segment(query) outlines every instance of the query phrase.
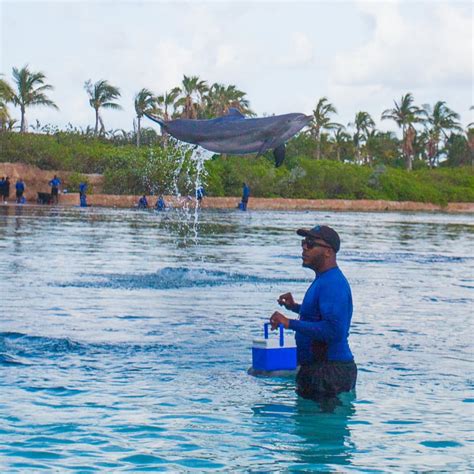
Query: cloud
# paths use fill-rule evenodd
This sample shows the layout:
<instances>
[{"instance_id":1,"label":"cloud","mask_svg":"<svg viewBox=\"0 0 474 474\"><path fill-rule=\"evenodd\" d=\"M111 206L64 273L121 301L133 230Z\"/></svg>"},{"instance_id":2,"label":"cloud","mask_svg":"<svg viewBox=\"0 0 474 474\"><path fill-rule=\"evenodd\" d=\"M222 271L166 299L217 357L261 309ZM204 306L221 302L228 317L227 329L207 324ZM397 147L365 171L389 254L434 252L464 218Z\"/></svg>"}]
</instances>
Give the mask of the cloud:
<instances>
[{"instance_id":1,"label":"cloud","mask_svg":"<svg viewBox=\"0 0 474 474\"><path fill-rule=\"evenodd\" d=\"M311 41L307 35L301 32L294 32L291 36L289 44L285 51L283 52L283 56L278 60L279 64L289 67L293 67L310 65L313 61L314 58L313 45Z\"/></svg>"},{"instance_id":2,"label":"cloud","mask_svg":"<svg viewBox=\"0 0 474 474\"><path fill-rule=\"evenodd\" d=\"M439 4L427 3L416 4L392 2L376 3L359 3L359 9L373 21L373 33L371 39L363 46L338 54L333 62L332 78L338 85L373 85L382 84L386 87L411 89L420 86L429 87L435 84L455 85L472 83L472 15L469 8L464 5Z\"/></svg>"}]
</instances>

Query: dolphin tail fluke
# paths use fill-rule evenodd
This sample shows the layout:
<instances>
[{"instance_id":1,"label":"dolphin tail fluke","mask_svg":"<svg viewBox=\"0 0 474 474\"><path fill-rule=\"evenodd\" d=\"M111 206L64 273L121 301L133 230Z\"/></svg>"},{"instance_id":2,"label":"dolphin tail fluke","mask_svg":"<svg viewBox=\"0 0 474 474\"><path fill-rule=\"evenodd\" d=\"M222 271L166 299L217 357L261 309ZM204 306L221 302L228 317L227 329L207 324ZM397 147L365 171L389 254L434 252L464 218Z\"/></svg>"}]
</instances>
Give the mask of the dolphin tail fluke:
<instances>
[{"instance_id":1,"label":"dolphin tail fluke","mask_svg":"<svg viewBox=\"0 0 474 474\"><path fill-rule=\"evenodd\" d=\"M280 167L283 162L285 158L285 145L284 143L275 148L273 152L273 153L275 160L275 167Z\"/></svg>"},{"instance_id":2,"label":"dolphin tail fluke","mask_svg":"<svg viewBox=\"0 0 474 474\"><path fill-rule=\"evenodd\" d=\"M165 128L166 126L165 122L161 119L150 114L145 112L144 115L151 120L157 123L162 127Z\"/></svg>"}]
</instances>

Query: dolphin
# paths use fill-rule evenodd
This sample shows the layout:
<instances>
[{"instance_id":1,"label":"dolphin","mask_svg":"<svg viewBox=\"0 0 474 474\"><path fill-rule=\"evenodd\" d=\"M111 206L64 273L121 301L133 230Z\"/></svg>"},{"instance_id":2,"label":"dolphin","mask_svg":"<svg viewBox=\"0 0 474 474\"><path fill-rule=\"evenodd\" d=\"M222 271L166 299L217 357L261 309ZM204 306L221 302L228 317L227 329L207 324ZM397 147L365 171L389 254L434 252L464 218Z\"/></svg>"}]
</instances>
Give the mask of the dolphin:
<instances>
[{"instance_id":1,"label":"dolphin","mask_svg":"<svg viewBox=\"0 0 474 474\"><path fill-rule=\"evenodd\" d=\"M209 120L187 119L180 119L165 121L150 114L144 113L148 118L160 124L163 130L178 140L197 145L213 152L234 155L241 155L253 153L260 155L273 148L276 168L281 165L285 157L285 143L311 121L312 117L301 113L295 113L259 118L246 118L236 108L230 108L227 115Z\"/></svg>"}]
</instances>

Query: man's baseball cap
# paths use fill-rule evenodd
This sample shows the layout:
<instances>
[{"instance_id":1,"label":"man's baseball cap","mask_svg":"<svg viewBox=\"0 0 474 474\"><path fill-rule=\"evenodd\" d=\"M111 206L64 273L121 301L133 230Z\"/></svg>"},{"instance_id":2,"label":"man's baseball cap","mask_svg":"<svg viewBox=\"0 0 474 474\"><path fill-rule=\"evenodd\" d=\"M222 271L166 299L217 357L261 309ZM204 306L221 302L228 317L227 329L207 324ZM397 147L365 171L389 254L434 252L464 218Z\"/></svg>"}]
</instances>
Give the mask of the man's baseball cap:
<instances>
[{"instance_id":1,"label":"man's baseball cap","mask_svg":"<svg viewBox=\"0 0 474 474\"><path fill-rule=\"evenodd\" d=\"M327 243L333 248L336 253L340 250L340 238L338 234L335 230L328 226L322 225L317 225L311 229L306 229L302 228L297 230L297 234L304 237L308 237L317 238L323 240Z\"/></svg>"}]
</instances>

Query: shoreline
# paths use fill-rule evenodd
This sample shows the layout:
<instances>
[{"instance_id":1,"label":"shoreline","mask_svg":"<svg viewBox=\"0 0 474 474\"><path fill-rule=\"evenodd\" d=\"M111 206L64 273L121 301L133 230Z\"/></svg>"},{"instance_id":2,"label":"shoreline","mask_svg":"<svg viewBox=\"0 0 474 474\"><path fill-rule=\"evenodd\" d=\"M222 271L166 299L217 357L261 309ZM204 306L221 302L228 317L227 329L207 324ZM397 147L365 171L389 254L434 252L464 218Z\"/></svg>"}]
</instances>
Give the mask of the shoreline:
<instances>
[{"instance_id":1,"label":"shoreline","mask_svg":"<svg viewBox=\"0 0 474 474\"><path fill-rule=\"evenodd\" d=\"M362 200L324 199L317 200L303 199L269 198L254 198L249 199L248 211L256 210L317 211L366 212L439 212L456 214L463 213L474 214L474 203L455 202L449 203L445 206L429 203L406 201ZM92 194L87 196L88 205L92 207L135 208L141 195L122 195ZM236 209L241 197L205 197L201 204L201 209ZM79 193L68 193L59 195L59 206L68 207L79 207ZM187 202L191 207L195 207L195 199L190 197L183 197L179 199L173 196L164 196L166 204L172 207L183 207ZM154 206L157 196L147 196L151 210ZM39 205L29 199L25 205L36 205L44 207L54 205ZM4 206L16 206L12 195L8 204L3 203Z\"/></svg>"},{"instance_id":2,"label":"shoreline","mask_svg":"<svg viewBox=\"0 0 474 474\"><path fill-rule=\"evenodd\" d=\"M371 212L439 212L456 214L461 213L474 214L474 202L452 202L443 206L438 204L408 201L325 199L260 198L250 196L248 210L312 211ZM63 189L67 187L68 181L73 173L56 170L43 170L31 165L20 163L0 163L0 176L10 176L12 183L10 189L10 197L7 205L15 205L14 198L14 182L18 177L22 177L26 184L25 197L28 205L36 205L37 193L41 192L50 193L48 182L55 174L64 180ZM117 195L103 194L103 176L98 174L85 174L94 193L87 195L88 204L95 207L136 208L140 195ZM240 201L240 196L234 197L205 197L202 202L202 209L235 209ZM59 199L59 206L79 206L79 193L61 193ZM173 196L164 196L166 203L174 207L182 207L187 203L193 207L195 199L184 197L180 200ZM151 207L155 205L157 196L148 196Z\"/></svg>"}]
</instances>

